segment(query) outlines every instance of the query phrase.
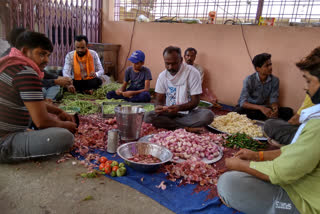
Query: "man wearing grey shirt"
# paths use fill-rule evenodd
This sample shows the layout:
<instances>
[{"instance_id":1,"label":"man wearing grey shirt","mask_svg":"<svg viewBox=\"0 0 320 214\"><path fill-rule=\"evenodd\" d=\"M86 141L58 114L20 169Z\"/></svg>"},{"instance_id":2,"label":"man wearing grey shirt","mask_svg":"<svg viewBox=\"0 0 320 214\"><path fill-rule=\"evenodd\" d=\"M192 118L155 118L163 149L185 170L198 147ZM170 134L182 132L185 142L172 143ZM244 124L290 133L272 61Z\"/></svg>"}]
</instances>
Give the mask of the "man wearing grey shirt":
<instances>
[{"instance_id":1,"label":"man wearing grey shirt","mask_svg":"<svg viewBox=\"0 0 320 214\"><path fill-rule=\"evenodd\" d=\"M256 72L250 75L244 80L242 89L238 104L235 111L241 114L245 114L251 119L261 120L265 120L269 118L280 118L285 120L289 120L293 115L293 111L291 108L283 107L279 107L278 101L279 93L279 79L272 75L272 71L271 54L265 53L256 55L253 59L252 62L255 68Z\"/></svg>"},{"instance_id":2,"label":"man wearing grey shirt","mask_svg":"<svg viewBox=\"0 0 320 214\"><path fill-rule=\"evenodd\" d=\"M76 50L70 52L66 55L64 68L63 69L63 76L69 77L73 79L73 85L68 85L68 91L74 93L77 91L89 94L93 93L92 89L96 89L102 84L102 80L98 77L101 77L104 73L104 71L97 53L95 51L87 49L88 41L87 37L83 35L75 36L75 46Z\"/></svg>"}]
</instances>

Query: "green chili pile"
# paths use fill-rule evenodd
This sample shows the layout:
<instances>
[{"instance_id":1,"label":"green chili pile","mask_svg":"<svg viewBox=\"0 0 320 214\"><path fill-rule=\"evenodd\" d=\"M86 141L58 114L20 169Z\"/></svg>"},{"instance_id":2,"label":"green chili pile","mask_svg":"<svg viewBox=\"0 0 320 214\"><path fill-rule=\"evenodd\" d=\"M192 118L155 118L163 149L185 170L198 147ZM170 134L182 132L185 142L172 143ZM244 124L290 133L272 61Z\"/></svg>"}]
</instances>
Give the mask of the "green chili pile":
<instances>
[{"instance_id":1,"label":"green chili pile","mask_svg":"<svg viewBox=\"0 0 320 214\"><path fill-rule=\"evenodd\" d=\"M243 148L249 149L254 151L263 150L267 147L267 143L261 142L257 140L255 140L251 137L248 135L244 133L234 133L236 134L229 135L225 140L223 144L223 146L236 149Z\"/></svg>"}]
</instances>

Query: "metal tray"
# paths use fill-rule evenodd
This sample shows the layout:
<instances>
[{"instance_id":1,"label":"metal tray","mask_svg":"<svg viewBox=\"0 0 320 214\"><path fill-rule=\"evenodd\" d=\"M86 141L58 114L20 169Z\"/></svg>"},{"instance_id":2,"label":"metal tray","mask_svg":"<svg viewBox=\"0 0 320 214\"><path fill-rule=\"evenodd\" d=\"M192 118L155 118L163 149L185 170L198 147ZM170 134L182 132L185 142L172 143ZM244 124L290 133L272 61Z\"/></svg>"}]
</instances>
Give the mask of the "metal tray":
<instances>
[{"instance_id":1,"label":"metal tray","mask_svg":"<svg viewBox=\"0 0 320 214\"><path fill-rule=\"evenodd\" d=\"M141 107L148 105L156 105L153 103L141 103L125 102L103 102L101 105L101 113L103 118L111 118L115 117L115 113L113 114L104 114L103 111L105 105L112 105L119 106L123 105L138 106L143 106Z\"/></svg>"},{"instance_id":2,"label":"metal tray","mask_svg":"<svg viewBox=\"0 0 320 214\"><path fill-rule=\"evenodd\" d=\"M210 125L208 125L209 128L216 131L221 133L230 134L230 133L225 132L218 129ZM254 119L255 123L256 124L262 128L263 131L264 123L263 121L255 120ZM263 136L265 137L253 137L253 139L261 141L267 141L267 137Z\"/></svg>"}]
</instances>

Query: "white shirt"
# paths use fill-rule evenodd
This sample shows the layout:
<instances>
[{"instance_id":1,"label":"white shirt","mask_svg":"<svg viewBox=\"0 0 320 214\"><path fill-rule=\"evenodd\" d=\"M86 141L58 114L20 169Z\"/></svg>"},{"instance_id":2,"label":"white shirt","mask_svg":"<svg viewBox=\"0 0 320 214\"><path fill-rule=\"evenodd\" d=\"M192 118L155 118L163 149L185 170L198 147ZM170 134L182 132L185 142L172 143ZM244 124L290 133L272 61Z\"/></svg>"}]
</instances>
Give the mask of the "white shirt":
<instances>
[{"instance_id":1,"label":"white shirt","mask_svg":"<svg viewBox=\"0 0 320 214\"><path fill-rule=\"evenodd\" d=\"M193 64L193 65L200 73L201 78L201 82L203 83L204 75L204 71L202 67L198 64Z\"/></svg>"},{"instance_id":2,"label":"white shirt","mask_svg":"<svg viewBox=\"0 0 320 214\"><path fill-rule=\"evenodd\" d=\"M73 65L74 61L74 55L75 51L72 51L68 53L65 58L65 63L63 69L63 76L69 77L73 79L74 77ZM97 53L93 50L90 50L88 49L90 52L93 58L94 62L94 67L97 77L101 77L104 73L104 70L102 66L99 58Z\"/></svg>"},{"instance_id":3,"label":"white shirt","mask_svg":"<svg viewBox=\"0 0 320 214\"><path fill-rule=\"evenodd\" d=\"M202 93L201 81L200 74L197 69L192 66L185 63L182 63L181 67L177 74L173 76L166 70L160 73L156 83L155 92L166 95L166 106L177 105L188 103L191 99L191 95L198 95Z\"/></svg>"}]
</instances>

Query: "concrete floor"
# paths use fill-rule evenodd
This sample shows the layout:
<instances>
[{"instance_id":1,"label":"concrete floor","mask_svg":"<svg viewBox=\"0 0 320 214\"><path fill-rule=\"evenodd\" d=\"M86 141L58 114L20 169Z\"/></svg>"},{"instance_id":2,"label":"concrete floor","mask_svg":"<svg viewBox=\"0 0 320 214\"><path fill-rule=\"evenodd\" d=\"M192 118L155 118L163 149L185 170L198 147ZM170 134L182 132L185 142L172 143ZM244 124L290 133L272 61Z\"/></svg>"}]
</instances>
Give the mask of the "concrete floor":
<instances>
[{"instance_id":1,"label":"concrete floor","mask_svg":"<svg viewBox=\"0 0 320 214\"><path fill-rule=\"evenodd\" d=\"M132 188L112 180L104 176L97 178L85 180L76 175L88 171L75 160L69 160L63 163L56 164L57 157L52 159L44 160L39 163L30 161L18 164L0 164L0 214L14 214L18 213L23 214L56 214L71 214L69 213L84 214L116 214L120 213L133 214L137 213L142 214L146 213L159 214L172 214L172 212L155 201ZM92 196L92 200L82 200L89 196ZM72 161L76 161L77 165L72 165Z\"/></svg>"}]
</instances>

